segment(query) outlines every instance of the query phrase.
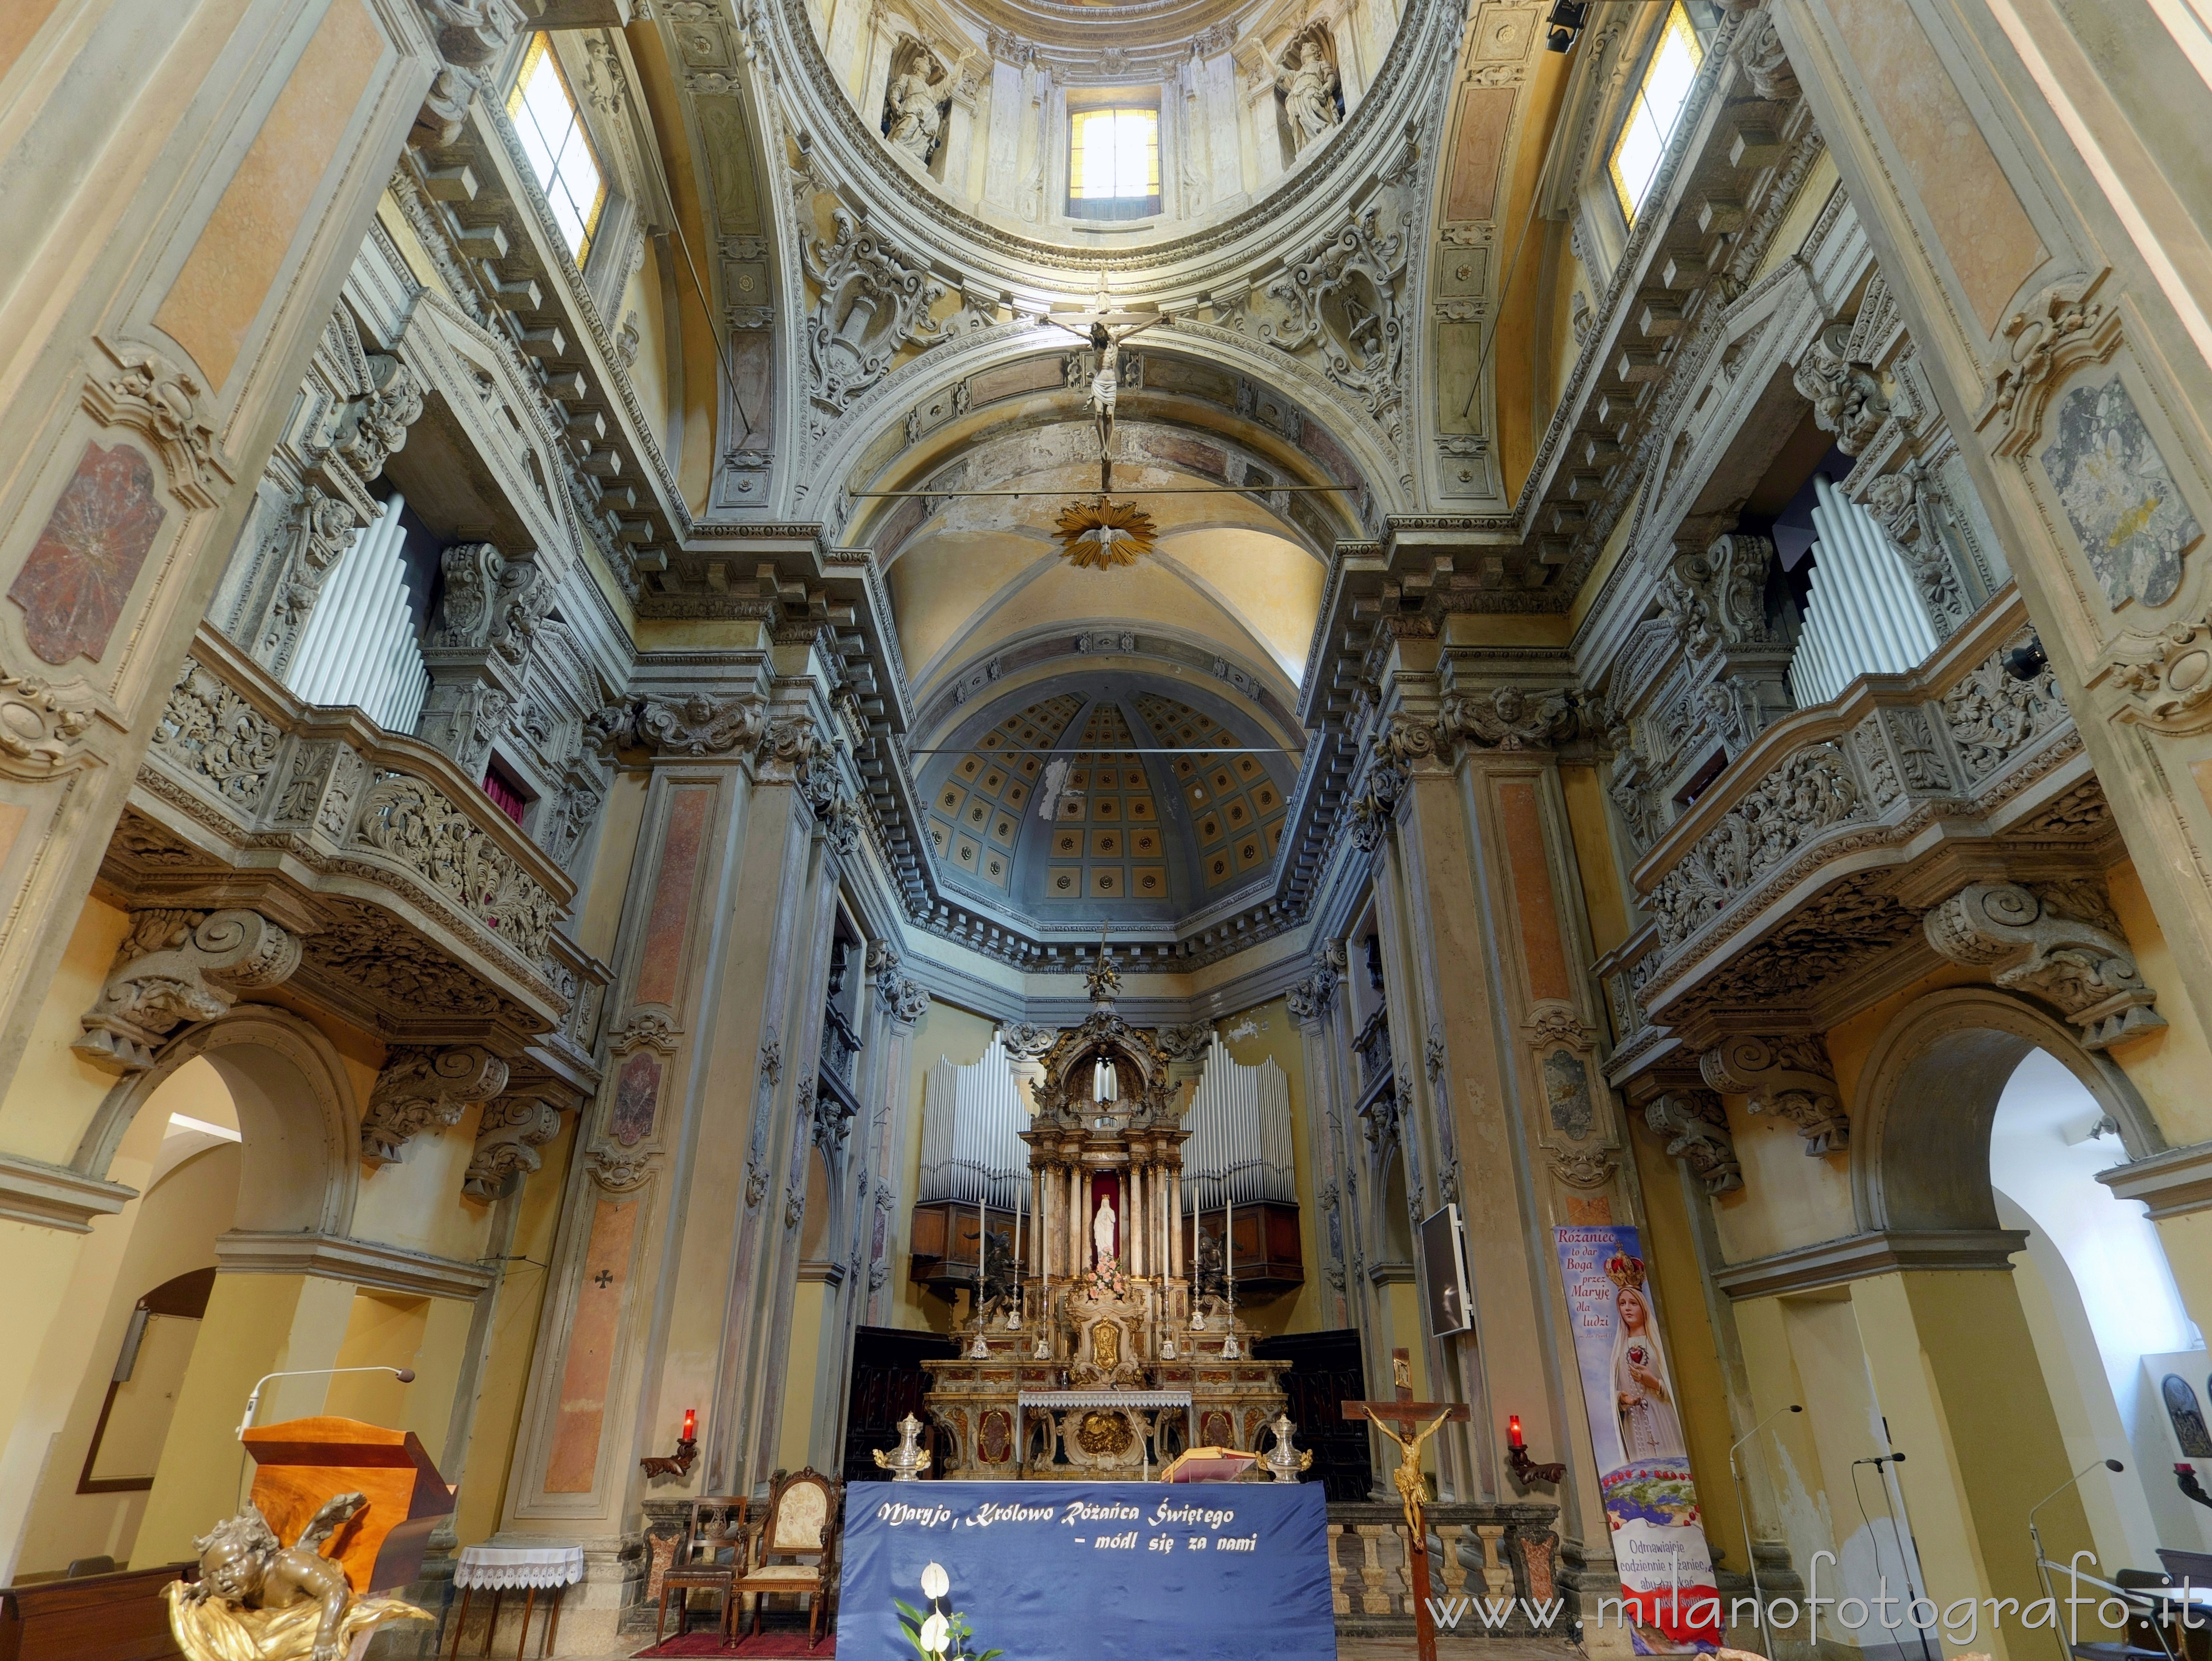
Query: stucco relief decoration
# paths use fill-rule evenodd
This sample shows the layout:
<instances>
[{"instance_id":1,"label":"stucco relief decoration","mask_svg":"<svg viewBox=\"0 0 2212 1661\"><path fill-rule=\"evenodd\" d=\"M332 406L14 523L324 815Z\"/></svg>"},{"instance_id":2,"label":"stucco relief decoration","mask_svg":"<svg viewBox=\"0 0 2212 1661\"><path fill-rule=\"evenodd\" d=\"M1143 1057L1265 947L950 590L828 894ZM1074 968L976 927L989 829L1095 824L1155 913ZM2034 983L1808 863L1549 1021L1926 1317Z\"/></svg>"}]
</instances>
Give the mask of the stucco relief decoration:
<instances>
[{"instance_id":1,"label":"stucco relief decoration","mask_svg":"<svg viewBox=\"0 0 2212 1661\"><path fill-rule=\"evenodd\" d=\"M1572 702L1564 691L1532 694L1510 684L1486 692L1451 693L1443 700L1441 723L1443 731L1475 746L1510 751L1555 746L1571 737L1576 723Z\"/></svg>"},{"instance_id":2,"label":"stucco relief decoration","mask_svg":"<svg viewBox=\"0 0 2212 1661\"><path fill-rule=\"evenodd\" d=\"M22 611L26 640L35 655L50 664L65 664L80 654L96 662L103 656L165 516L152 464L137 447L125 442L108 449L90 441L8 593Z\"/></svg>"},{"instance_id":3,"label":"stucco relief decoration","mask_svg":"<svg viewBox=\"0 0 2212 1661\"><path fill-rule=\"evenodd\" d=\"M1737 36L1733 50L1753 94L1765 101L1791 102L1800 96L1801 88L1789 61L1771 13L1762 8L1751 12Z\"/></svg>"},{"instance_id":4,"label":"stucco relief decoration","mask_svg":"<svg viewBox=\"0 0 2212 1661\"><path fill-rule=\"evenodd\" d=\"M216 675L188 656L155 728L151 747L190 776L203 781L227 801L250 807L258 803L267 789L283 737L281 729Z\"/></svg>"},{"instance_id":5,"label":"stucco relief decoration","mask_svg":"<svg viewBox=\"0 0 2212 1661\"><path fill-rule=\"evenodd\" d=\"M2059 386L2075 368L2109 358L2121 341L2118 312L2099 297L2106 273L2078 288L2061 286L2046 290L2033 306L2011 316L2001 332L2007 343L2005 360L1996 368L1990 401L1975 422L1978 429L1998 428L1994 447L1997 454L2023 454L2040 438L2045 407Z\"/></svg>"},{"instance_id":6,"label":"stucco relief decoration","mask_svg":"<svg viewBox=\"0 0 2212 1661\"><path fill-rule=\"evenodd\" d=\"M231 1009L241 991L274 985L289 978L301 963L302 945L296 936L254 912L150 909L134 912L106 984L91 1009L80 1018L83 1034L71 1046L77 1055L104 1070L126 1075L151 1068L158 1047L181 1025L216 1020Z\"/></svg>"},{"instance_id":7,"label":"stucco relief decoration","mask_svg":"<svg viewBox=\"0 0 2212 1661\"><path fill-rule=\"evenodd\" d=\"M1871 365L1850 360L1847 354L1853 330L1849 324L1838 324L1825 328L1808 347L1793 370L1793 385L1813 406L1817 427L1836 435L1837 447L1847 455L1858 455L1871 440L1890 413L1890 401L1881 379Z\"/></svg>"},{"instance_id":8,"label":"stucco relief decoration","mask_svg":"<svg viewBox=\"0 0 2212 1661\"><path fill-rule=\"evenodd\" d=\"M1824 1046L1817 1037L1733 1034L1699 1058L1701 1071L1707 1085L1717 1092L1744 1095L1751 1113L1775 1112L1790 1120L1804 1140L1807 1157L1818 1157L1846 1150L1850 1131Z\"/></svg>"},{"instance_id":9,"label":"stucco relief decoration","mask_svg":"<svg viewBox=\"0 0 2212 1661\"><path fill-rule=\"evenodd\" d=\"M39 677L12 675L0 670L0 775L31 780L45 779L63 769L91 764L93 757L81 747L82 737L91 725L95 712L88 697L60 694Z\"/></svg>"},{"instance_id":10,"label":"stucco relief decoration","mask_svg":"<svg viewBox=\"0 0 2212 1661\"><path fill-rule=\"evenodd\" d=\"M2212 724L2212 618L2172 627L2160 633L2156 650L2118 664L2113 680L2132 695L2132 702L2118 712L2121 720L2143 724L2175 737L2194 734Z\"/></svg>"},{"instance_id":11,"label":"stucco relief decoration","mask_svg":"<svg viewBox=\"0 0 2212 1661\"><path fill-rule=\"evenodd\" d=\"M1682 1161L1698 1179L1708 1195L1716 1197L1743 1188L1743 1178L1723 1104L1717 1095L1697 1089L1677 1089L1657 1095L1644 1105L1645 1123L1654 1133L1668 1138L1664 1151L1668 1157Z\"/></svg>"},{"instance_id":12,"label":"stucco relief decoration","mask_svg":"<svg viewBox=\"0 0 2212 1661\"><path fill-rule=\"evenodd\" d=\"M510 1179L538 1171L544 1162L538 1150L560 1134L561 1108L539 1096L519 1093L484 1102L481 1111L474 1150L464 1176L463 1192L469 1198L486 1202L495 1198Z\"/></svg>"},{"instance_id":13,"label":"stucco relief decoration","mask_svg":"<svg viewBox=\"0 0 2212 1661\"><path fill-rule=\"evenodd\" d=\"M649 1048L665 1055L673 1054L678 1046L680 1030L666 1013L653 1009L635 1013L609 1035L609 1052L618 1058L641 1048Z\"/></svg>"},{"instance_id":14,"label":"stucco relief decoration","mask_svg":"<svg viewBox=\"0 0 2212 1661\"><path fill-rule=\"evenodd\" d=\"M410 145L422 147L451 144L459 136L483 71L504 50L526 19L514 0L416 0L417 7L432 29L443 64L429 88L408 140Z\"/></svg>"},{"instance_id":15,"label":"stucco relief decoration","mask_svg":"<svg viewBox=\"0 0 2212 1661\"><path fill-rule=\"evenodd\" d=\"M925 167L933 157L942 140L945 121L952 94L951 77L935 54L920 41L903 37L895 47L879 129L892 148Z\"/></svg>"},{"instance_id":16,"label":"stucco relief decoration","mask_svg":"<svg viewBox=\"0 0 2212 1661\"><path fill-rule=\"evenodd\" d=\"M1277 61L1273 82L1281 99L1295 153L1300 155L1341 124L1344 113L1341 84L1335 60L1334 43L1326 26L1316 23L1296 35Z\"/></svg>"},{"instance_id":17,"label":"stucco relief decoration","mask_svg":"<svg viewBox=\"0 0 2212 1661\"><path fill-rule=\"evenodd\" d=\"M352 842L396 860L445 894L532 964L545 956L548 934L561 907L514 858L440 791L422 779L398 773L382 773L368 793Z\"/></svg>"},{"instance_id":18,"label":"stucco relief decoration","mask_svg":"<svg viewBox=\"0 0 2212 1661\"><path fill-rule=\"evenodd\" d=\"M2155 994L2144 983L2130 948L2115 929L2066 912L2049 899L2016 883L1974 883L1928 913L1923 924L1929 944L1952 961L1989 968L1996 985L2043 998L2082 1029L2083 1047L2098 1050L2166 1025L2154 1009Z\"/></svg>"},{"instance_id":19,"label":"stucco relief decoration","mask_svg":"<svg viewBox=\"0 0 2212 1661\"><path fill-rule=\"evenodd\" d=\"M1746 534L1727 534L1714 539L1704 551L1681 550L1674 556L1668 575L1662 580L1656 595L1674 637L1692 657L1703 658L1723 646L1765 643L1771 638L1765 603L1765 587L1775 550L1769 539Z\"/></svg>"},{"instance_id":20,"label":"stucco relief decoration","mask_svg":"<svg viewBox=\"0 0 2212 1661\"><path fill-rule=\"evenodd\" d=\"M652 1134L655 1120L662 1070L659 1057L648 1050L631 1056L618 1073L615 1097L608 1118L608 1133L624 1148L632 1148Z\"/></svg>"},{"instance_id":21,"label":"stucco relief decoration","mask_svg":"<svg viewBox=\"0 0 2212 1661\"><path fill-rule=\"evenodd\" d=\"M495 1098L507 1088L509 1064L479 1045L441 1049L401 1046L392 1050L373 1090L360 1127L362 1158L376 1167L398 1161L407 1142L431 1127L458 1125L469 1105Z\"/></svg>"},{"instance_id":22,"label":"stucco relief decoration","mask_svg":"<svg viewBox=\"0 0 2212 1661\"><path fill-rule=\"evenodd\" d=\"M2054 436L2039 458L2107 601L2116 609L2131 600L2158 606L2172 597L2180 582L2184 556L2200 543L2203 533L2122 380L2115 377L2100 385L2075 385L2058 402Z\"/></svg>"},{"instance_id":23,"label":"stucco relief decoration","mask_svg":"<svg viewBox=\"0 0 2212 1661\"><path fill-rule=\"evenodd\" d=\"M839 414L888 373L896 354L908 343L934 344L943 332L927 320L929 311L946 291L944 285L908 263L842 207L833 211L831 240L809 239L803 254L806 273L820 296L805 327L813 397L817 404Z\"/></svg>"},{"instance_id":24,"label":"stucco relief decoration","mask_svg":"<svg viewBox=\"0 0 2212 1661\"><path fill-rule=\"evenodd\" d=\"M1610 1152L1599 1147L1550 1151L1547 1166L1554 1179L1567 1186L1587 1191L1603 1187L1610 1179L1618 1162Z\"/></svg>"},{"instance_id":25,"label":"stucco relief decoration","mask_svg":"<svg viewBox=\"0 0 2212 1661\"><path fill-rule=\"evenodd\" d=\"M2068 710L2047 664L2025 677L2013 673L2013 664L2029 638L2025 633L1976 666L1943 696L1942 707L1947 730L1958 748L1970 778L1978 782L1992 773L2016 753L2069 719Z\"/></svg>"},{"instance_id":26,"label":"stucco relief decoration","mask_svg":"<svg viewBox=\"0 0 2212 1661\"><path fill-rule=\"evenodd\" d=\"M1290 353L1318 345L1326 378L1356 395L1370 416L1380 418L1401 398L1406 336L1395 291L1406 269L1407 237L1403 229L1383 233L1377 209L1370 205L1270 286L1268 293L1285 307L1285 319L1261 326L1261 338Z\"/></svg>"},{"instance_id":27,"label":"stucco relief decoration","mask_svg":"<svg viewBox=\"0 0 2212 1661\"><path fill-rule=\"evenodd\" d=\"M1677 865L1655 883L1649 903L1657 920L1662 941L1669 949L1679 945L1722 912L1730 899L1798 848L1838 824L1864 818L1867 807L1843 753L1834 744L1820 743L1795 752L1746 794Z\"/></svg>"}]
</instances>

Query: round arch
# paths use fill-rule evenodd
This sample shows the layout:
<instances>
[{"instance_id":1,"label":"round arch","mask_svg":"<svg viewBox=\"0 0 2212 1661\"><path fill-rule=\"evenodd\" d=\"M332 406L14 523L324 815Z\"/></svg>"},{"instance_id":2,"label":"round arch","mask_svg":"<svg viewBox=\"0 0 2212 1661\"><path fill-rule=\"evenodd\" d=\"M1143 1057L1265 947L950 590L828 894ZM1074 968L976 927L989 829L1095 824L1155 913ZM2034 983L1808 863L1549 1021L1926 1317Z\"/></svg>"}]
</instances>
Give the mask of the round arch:
<instances>
[{"instance_id":1,"label":"round arch","mask_svg":"<svg viewBox=\"0 0 2212 1661\"><path fill-rule=\"evenodd\" d=\"M2000 1098L2016 1066L2031 1049L2042 1049L2061 1063L2115 1121L2130 1159L2163 1150L2166 1142L2145 1102L2116 1063L2081 1047L2072 1028L2021 998L1989 986L1939 990L1899 1010L1876 1040L1862 1075L1852 1137L1851 1178L1858 1228L1866 1231L1987 1231L2000 1228L1990 1172L1991 1131Z\"/></svg>"},{"instance_id":2,"label":"round arch","mask_svg":"<svg viewBox=\"0 0 2212 1661\"><path fill-rule=\"evenodd\" d=\"M350 1228L359 1184L358 1109L350 1082L335 1048L320 1031L298 1015L270 1006L247 1004L190 1030L164 1046L154 1067L117 1083L96 1112L70 1164L73 1170L103 1179L127 1130L156 1089L187 1061L203 1057L214 1067L231 1094L241 1131L243 1162L234 1226L238 1230L345 1234Z\"/></svg>"}]
</instances>

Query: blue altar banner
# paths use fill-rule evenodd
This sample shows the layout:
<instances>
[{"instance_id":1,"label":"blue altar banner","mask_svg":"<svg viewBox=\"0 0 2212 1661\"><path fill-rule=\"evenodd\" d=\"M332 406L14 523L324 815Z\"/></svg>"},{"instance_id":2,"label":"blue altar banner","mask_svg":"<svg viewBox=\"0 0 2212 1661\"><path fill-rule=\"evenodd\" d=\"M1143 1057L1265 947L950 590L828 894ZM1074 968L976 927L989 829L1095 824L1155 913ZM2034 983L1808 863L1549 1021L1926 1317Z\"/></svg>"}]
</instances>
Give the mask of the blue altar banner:
<instances>
[{"instance_id":1,"label":"blue altar banner","mask_svg":"<svg viewBox=\"0 0 2212 1661\"><path fill-rule=\"evenodd\" d=\"M1322 1484L1066 1482L855 1483L848 1489L836 1636L840 1661L921 1661L913 1630L933 1613L949 1617L948 1661L1000 1652L1008 1661L1331 1661L1337 1649L1330 1599L1324 1495Z\"/></svg>"}]
</instances>

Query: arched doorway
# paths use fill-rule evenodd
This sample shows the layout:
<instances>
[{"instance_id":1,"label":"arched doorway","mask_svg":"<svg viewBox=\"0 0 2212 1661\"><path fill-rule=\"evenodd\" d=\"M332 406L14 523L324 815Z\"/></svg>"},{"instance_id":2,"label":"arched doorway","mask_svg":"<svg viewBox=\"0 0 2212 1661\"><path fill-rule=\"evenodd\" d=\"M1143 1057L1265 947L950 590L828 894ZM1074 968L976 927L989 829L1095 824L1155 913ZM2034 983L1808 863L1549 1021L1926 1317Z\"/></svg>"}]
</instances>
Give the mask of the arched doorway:
<instances>
[{"instance_id":1,"label":"arched doorway","mask_svg":"<svg viewBox=\"0 0 2212 1661\"><path fill-rule=\"evenodd\" d=\"M2087 1465L2076 1497L2061 1494L2040 1515L2048 1553L2093 1548L2106 1569L2156 1563L2155 1483L2165 1481L2162 1464L2148 1471L2125 1433L2142 1415L2121 1408L2141 1356L2188 1331L2154 1234L2137 1208L2094 1182L2095 1172L2161 1149L2164 1142L2146 1106L2116 1063L2081 1047L2074 1031L2027 1001L1989 987L1948 989L1916 1001L1893 1018L1870 1051L1856 1095L1852 1175L1860 1227L1887 1240L1905 1291L1893 1304L1911 1343L1857 1321L1875 1376L1875 1405L1893 1441L1918 1462L1895 1468L1932 1580L1942 1585L1975 1578L1955 1540L1970 1519L1981 1531L1979 1576L2033 1579L2033 1558L2023 1531L2027 1511ZM1978 1465L2008 1446L2002 1474ZM2097 1461L2118 1456L2130 1469L2114 1475ZM2118 1300L2093 1321L2087 1303Z\"/></svg>"},{"instance_id":2,"label":"arched doorway","mask_svg":"<svg viewBox=\"0 0 2212 1661\"><path fill-rule=\"evenodd\" d=\"M2208 1386L2203 1345L2187 1315L2154 1225L2137 1203L2118 1199L2094 1178L2126 1157L2112 1117L2055 1056L2038 1048L2023 1057L2005 1082L1991 1129L1990 1171L2002 1226L2027 1231L2027 1250L2014 1257L2014 1276L2074 1469L2117 1457L2130 1468L2123 1474L2093 1469L2081 1488L2100 1558L2108 1565L2153 1565L2159 1544L2212 1547L2212 1514L2183 1499L2166 1473L2179 1448L2169 1448L2160 1386L2166 1373L2176 1373L2200 1397ZM2157 1358L2194 1351L2191 1364L2171 1364Z\"/></svg>"},{"instance_id":3,"label":"arched doorway","mask_svg":"<svg viewBox=\"0 0 2212 1661\"><path fill-rule=\"evenodd\" d=\"M285 1012L249 1006L177 1040L152 1070L117 1084L87 1131L73 1167L138 1191L118 1215L94 1221L64 1304L81 1318L57 1322L39 1357L50 1447L17 1538L16 1577L61 1573L80 1559L168 1558L237 1501L240 1464L227 1432L270 1355L293 1367L332 1364L348 1349L380 1351L403 1341L410 1311L362 1306L370 1295L338 1282L315 1284L331 1356L307 1355L297 1323L283 1321L284 1276L218 1273L224 1245L244 1237L344 1234L350 1222L359 1167L353 1092L337 1054L313 1026ZM316 1379L312 1398L284 1403L286 1410L356 1410ZM240 1330L259 1327L260 1343L238 1343ZM234 1290L240 1282L253 1283L244 1310Z\"/></svg>"}]
</instances>

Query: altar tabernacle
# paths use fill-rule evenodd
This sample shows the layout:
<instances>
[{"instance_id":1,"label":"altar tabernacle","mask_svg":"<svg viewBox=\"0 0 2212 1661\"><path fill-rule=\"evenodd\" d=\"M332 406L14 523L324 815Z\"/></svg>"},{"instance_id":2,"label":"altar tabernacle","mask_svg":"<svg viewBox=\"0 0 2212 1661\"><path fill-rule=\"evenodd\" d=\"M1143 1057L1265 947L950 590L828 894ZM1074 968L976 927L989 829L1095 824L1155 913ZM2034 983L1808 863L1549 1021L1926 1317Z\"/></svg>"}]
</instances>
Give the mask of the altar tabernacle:
<instances>
[{"instance_id":1,"label":"altar tabernacle","mask_svg":"<svg viewBox=\"0 0 2212 1661\"><path fill-rule=\"evenodd\" d=\"M1280 1361L1255 1360L1235 1309L1233 1189L1220 1180L1223 1258L1194 1213L1185 1228L1184 1150L1196 1132L1158 1034L1133 1027L1115 1011L1121 979L1103 943L1089 979L1093 1008L1082 1023L1048 1040L1030 1071L1030 1113L1000 1114L998 1125L953 1125L951 1143L988 1162L994 1128L1000 1159L1025 1156L1025 1179L1016 1187L1012 1251L990 1230L986 1203L975 1205L981 1256L971 1333L958 1358L924 1361L933 1382L925 1407L948 1440L946 1475L969 1478L1063 1475L1099 1479L1146 1479L1200 1442L1256 1449L1262 1428L1284 1409ZM1267 1119L1255 1105L1239 1127L1246 1167L1262 1167Z\"/></svg>"}]
</instances>

